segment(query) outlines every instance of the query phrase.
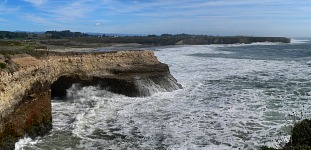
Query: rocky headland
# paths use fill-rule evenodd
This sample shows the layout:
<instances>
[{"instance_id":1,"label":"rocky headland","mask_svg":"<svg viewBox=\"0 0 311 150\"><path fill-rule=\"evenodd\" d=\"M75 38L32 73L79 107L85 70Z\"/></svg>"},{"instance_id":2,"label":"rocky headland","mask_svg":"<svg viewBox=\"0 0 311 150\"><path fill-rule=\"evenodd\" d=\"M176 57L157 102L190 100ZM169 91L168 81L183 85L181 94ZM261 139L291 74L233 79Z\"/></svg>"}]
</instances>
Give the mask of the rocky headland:
<instances>
[{"instance_id":1,"label":"rocky headland","mask_svg":"<svg viewBox=\"0 0 311 150\"><path fill-rule=\"evenodd\" d=\"M177 45L225 44L264 42L273 42L290 43L290 39L282 37L246 37L240 36L230 37L208 36L197 36L180 34L182 35L141 36L125 37L82 37L54 39L41 39L11 40L4 40L0 41L0 150L7 150L14 149L15 142L20 138L26 135L32 137L46 134L52 129L51 98L55 97L62 98L66 97L66 90L76 83L82 86L99 86L112 92L134 97L135 96L147 96L160 91L171 91L182 88L170 73L167 65L159 62L152 51L123 51L105 52L85 53L68 51L89 51L98 48L102 48L110 50L123 50L147 48L154 46Z\"/></svg>"},{"instance_id":2,"label":"rocky headland","mask_svg":"<svg viewBox=\"0 0 311 150\"><path fill-rule=\"evenodd\" d=\"M1 56L4 60L2 64L5 64L0 71L0 149L14 149L14 144L17 140L25 135L32 137L45 134L52 129L51 101L51 97L66 97L66 89L72 86L72 84L77 83L83 86L96 85L116 93L123 94L127 96L147 96L159 91L171 91L182 88L170 73L167 65L159 62L152 51L115 51L117 52L95 53L64 53L48 52L39 59L29 55L10 56L10 57ZM157 89L150 89L150 85L157 87Z\"/></svg>"}]
</instances>

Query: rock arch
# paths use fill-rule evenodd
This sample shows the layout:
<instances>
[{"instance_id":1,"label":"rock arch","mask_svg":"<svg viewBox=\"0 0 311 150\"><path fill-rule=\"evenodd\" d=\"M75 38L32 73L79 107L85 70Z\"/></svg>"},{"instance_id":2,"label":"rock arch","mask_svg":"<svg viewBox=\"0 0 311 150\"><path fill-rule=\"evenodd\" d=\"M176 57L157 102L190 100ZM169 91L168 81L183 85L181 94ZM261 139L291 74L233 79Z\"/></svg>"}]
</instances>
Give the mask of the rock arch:
<instances>
[{"instance_id":1,"label":"rock arch","mask_svg":"<svg viewBox=\"0 0 311 150\"><path fill-rule=\"evenodd\" d=\"M12 73L0 72L0 142L0 149L14 149L14 144L18 139L26 134L33 137L39 135L43 135L52 129L51 100L51 96L66 96L66 89L70 87L73 83L79 83L84 86L91 85L99 85L100 87L107 88L113 92L130 96L147 96L153 93L155 89L149 89L148 85L154 85L162 91L170 91L182 88L170 74L168 66L158 61L152 51L117 51L119 52L99 53L59 53L51 54L43 59L37 59L32 57L12 59L19 67L17 71Z\"/></svg>"}]
</instances>

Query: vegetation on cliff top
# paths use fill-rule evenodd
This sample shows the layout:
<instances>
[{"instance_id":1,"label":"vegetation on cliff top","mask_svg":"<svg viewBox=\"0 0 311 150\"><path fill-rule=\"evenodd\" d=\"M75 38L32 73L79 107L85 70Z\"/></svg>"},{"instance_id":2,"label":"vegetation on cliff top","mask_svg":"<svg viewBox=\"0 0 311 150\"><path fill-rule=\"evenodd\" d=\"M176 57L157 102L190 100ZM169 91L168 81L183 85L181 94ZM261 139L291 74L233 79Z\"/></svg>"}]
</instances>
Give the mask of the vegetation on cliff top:
<instances>
[{"instance_id":1,"label":"vegetation on cliff top","mask_svg":"<svg viewBox=\"0 0 311 150\"><path fill-rule=\"evenodd\" d=\"M0 31L0 39L10 39L23 38L27 38L28 36L28 34L24 32L14 32L4 31Z\"/></svg>"},{"instance_id":2,"label":"vegetation on cliff top","mask_svg":"<svg viewBox=\"0 0 311 150\"><path fill-rule=\"evenodd\" d=\"M43 54L42 53L41 51L36 51L36 50L40 45L35 42L31 42L23 40L0 40L0 54L4 55L7 59L10 55L21 54L27 54L31 55L35 57L39 57Z\"/></svg>"},{"instance_id":3,"label":"vegetation on cliff top","mask_svg":"<svg viewBox=\"0 0 311 150\"><path fill-rule=\"evenodd\" d=\"M4 63L0 63L0 69L5 69L6 68L6 64Z\"/></svg>"},{"instance_id":4,"label":"vegetation on cliff top","mask_svg":"<svg viewBox=\"0 0 311 150\"><path fill-rule=\"evenodd\" d=\"M112 47L119 44L133 44L132 49L136 49L144 47L152 46L173 45L179 45L183 44L188 45L217 44L229 44L242 43L265 42L278 42L289 43L290 39L282 37L256 37L234 36L215 36L201 35L179 34L174 35L170 34L155 35L141 36L122 36L90 35L78 32L72 32L69 30L62 31L47 31L43 34L30 33L22 32L18 32L0 31L0 56L6 56L4 57L0 57L1 68L10 68L10 66L7 62L8 58L12 55L21 54L28 54L35 57L39 58L46 55L48 50L60 50L70 48L94 48L111 46Z\"/></svg>"},{"instance_id":5,"label":"vegetation on cliff top","mask_svg":"<svg viewBox=\"0 0 311 150\"><path fill-rule=\"evenodd\" d=\"M68 38L72 41L87 43L136 43L143 44L164 45L187 44L228 44L241 43L264 42L266 41L271 42L280 42L289 43L290 39L282 37L264 37L242 36L218 36L202 35L198 35L184 34L186 33L172 35L172 34L153 35L143 36L108 36L104 34L102 35L91 35L79 32L72 32L69 30L62 31L47 31L44 33L39 34L33 33L12 32L4 31L0 31L0 39L15 39L19 38L30 39L41 39L39 40L48 39L61 39Z\"/></svg>"},{"instance_id":6,"label":"vegetation on cliff top","mask_svg":"<svg viewBox=\"0 0 311 150\"><path fill-rule=\"evenodd\" d=\"M143 47L158 45L178 45L183 44L190 45L213 44L227 44L242 43L265 42L278 42L289 43L290 39L283 37L256 37L234 36L215 36L201 35L179 34L174 35L170 34L155 35L141 36L110 36L102 35L100 36L90 35L78 32L72 32L69 30L65 30L63 31L47 31L43 34L27 33L22 32L18 32L0 31L0 50L0 54L9 54L9 55L26 53L34 56L39 57L42 55L40 51L36 50L47 50L71 48L96 48L100 47L113 46L116 44L139 44Z\"/></svg>"}]
</instances>

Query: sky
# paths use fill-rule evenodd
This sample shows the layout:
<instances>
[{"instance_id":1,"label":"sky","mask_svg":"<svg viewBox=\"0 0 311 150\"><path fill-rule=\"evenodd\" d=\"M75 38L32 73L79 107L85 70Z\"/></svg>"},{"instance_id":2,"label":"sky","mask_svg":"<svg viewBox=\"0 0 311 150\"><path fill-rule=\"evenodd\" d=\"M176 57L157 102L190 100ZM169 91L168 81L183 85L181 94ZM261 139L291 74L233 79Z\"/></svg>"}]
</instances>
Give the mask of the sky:
<instances>
[{"instance_id":1,"label":"sky","mask_svg":"<svg viewBox=\"0 0 311 150\"><path fill-rule=\"evenodd\" d=\"M36 31L59 30L68 30L82 32L109 33L138 34L161 34L165 33L174 34L182 33L193 34L218 35L276 36L299 37L311 37L311 0L0 0L0 30L13 31Z\"/></svg>"}]
</instances>

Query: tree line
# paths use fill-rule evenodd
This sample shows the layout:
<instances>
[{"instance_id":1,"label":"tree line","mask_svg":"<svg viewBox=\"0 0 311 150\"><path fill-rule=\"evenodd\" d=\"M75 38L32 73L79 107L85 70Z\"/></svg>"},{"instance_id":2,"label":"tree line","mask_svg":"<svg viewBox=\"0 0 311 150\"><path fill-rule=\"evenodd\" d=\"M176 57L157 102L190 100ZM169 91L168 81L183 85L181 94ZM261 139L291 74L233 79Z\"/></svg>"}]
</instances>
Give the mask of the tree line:
<instances>
[{"instance_id":1,"label":"tree line","mask_svg":"<svg viewBox=\"0 0 311 150\"><path fill-rule=\"evenodd\" d=\"M72 32L69 30L64 30L62 31L47 31L44 33L46 38L50 38L57 39L62 38L79 37L87 37L91 36L85 33L77 32ZM27 32L18 32L4 31L0 31L0 39L21 39L26 38L37 37L39 34Z\"/></svg>"},{"instance_id":2,"label":"tree line","mask_svg":"<svg viewBox=\"0 0 311 150\"><path fill-rule=\"evenodd\" d=\"M140 36L106 36L105 34L101 36L95 35L90 35L85 33L77 32L72 32L69 30L65 30L61 31L46 31L41 37L45 39L59 39L63 38L66 39L70 39L77 42L88 43L133 43L146 44L163 45L186 44L194 45L197 44L226 44L243 43L264 42L268 41L269 42L278 42L289 43L290 39L282 37L257 37L247 36L249 37L243 36L220 36L198 35L194 35L182 33L183 34L174 34L176 35L170 34L154 35ZM34 33L18 32L0 31L0 39L5 39L26 38L33 38Z\"/></svg>"},{"instance_id":3,"label":"tree line","mask_svg":"<svg viewBox=\"0 0 311 150\"><path fill-rule=\"evenodd\" d=\"M50 36L47 37L58 39L59 38L79 37L87 37L91 35L89 35L84 33L78 32L72 32L69 30L65 30L61 31L46 31L45 34Z\"/></svg>"},{"instance_id":4,"label":"tree line","mask_svg":"<svg viewBox=\"0 0 311 150\"><path fill-rule=\"evenodd\" d=\"M0 31L0 39L13 39L20 38L24 38L28 37L28 34L25 32L16 32L4 31Z\"/></svg>"}]
</instances>

